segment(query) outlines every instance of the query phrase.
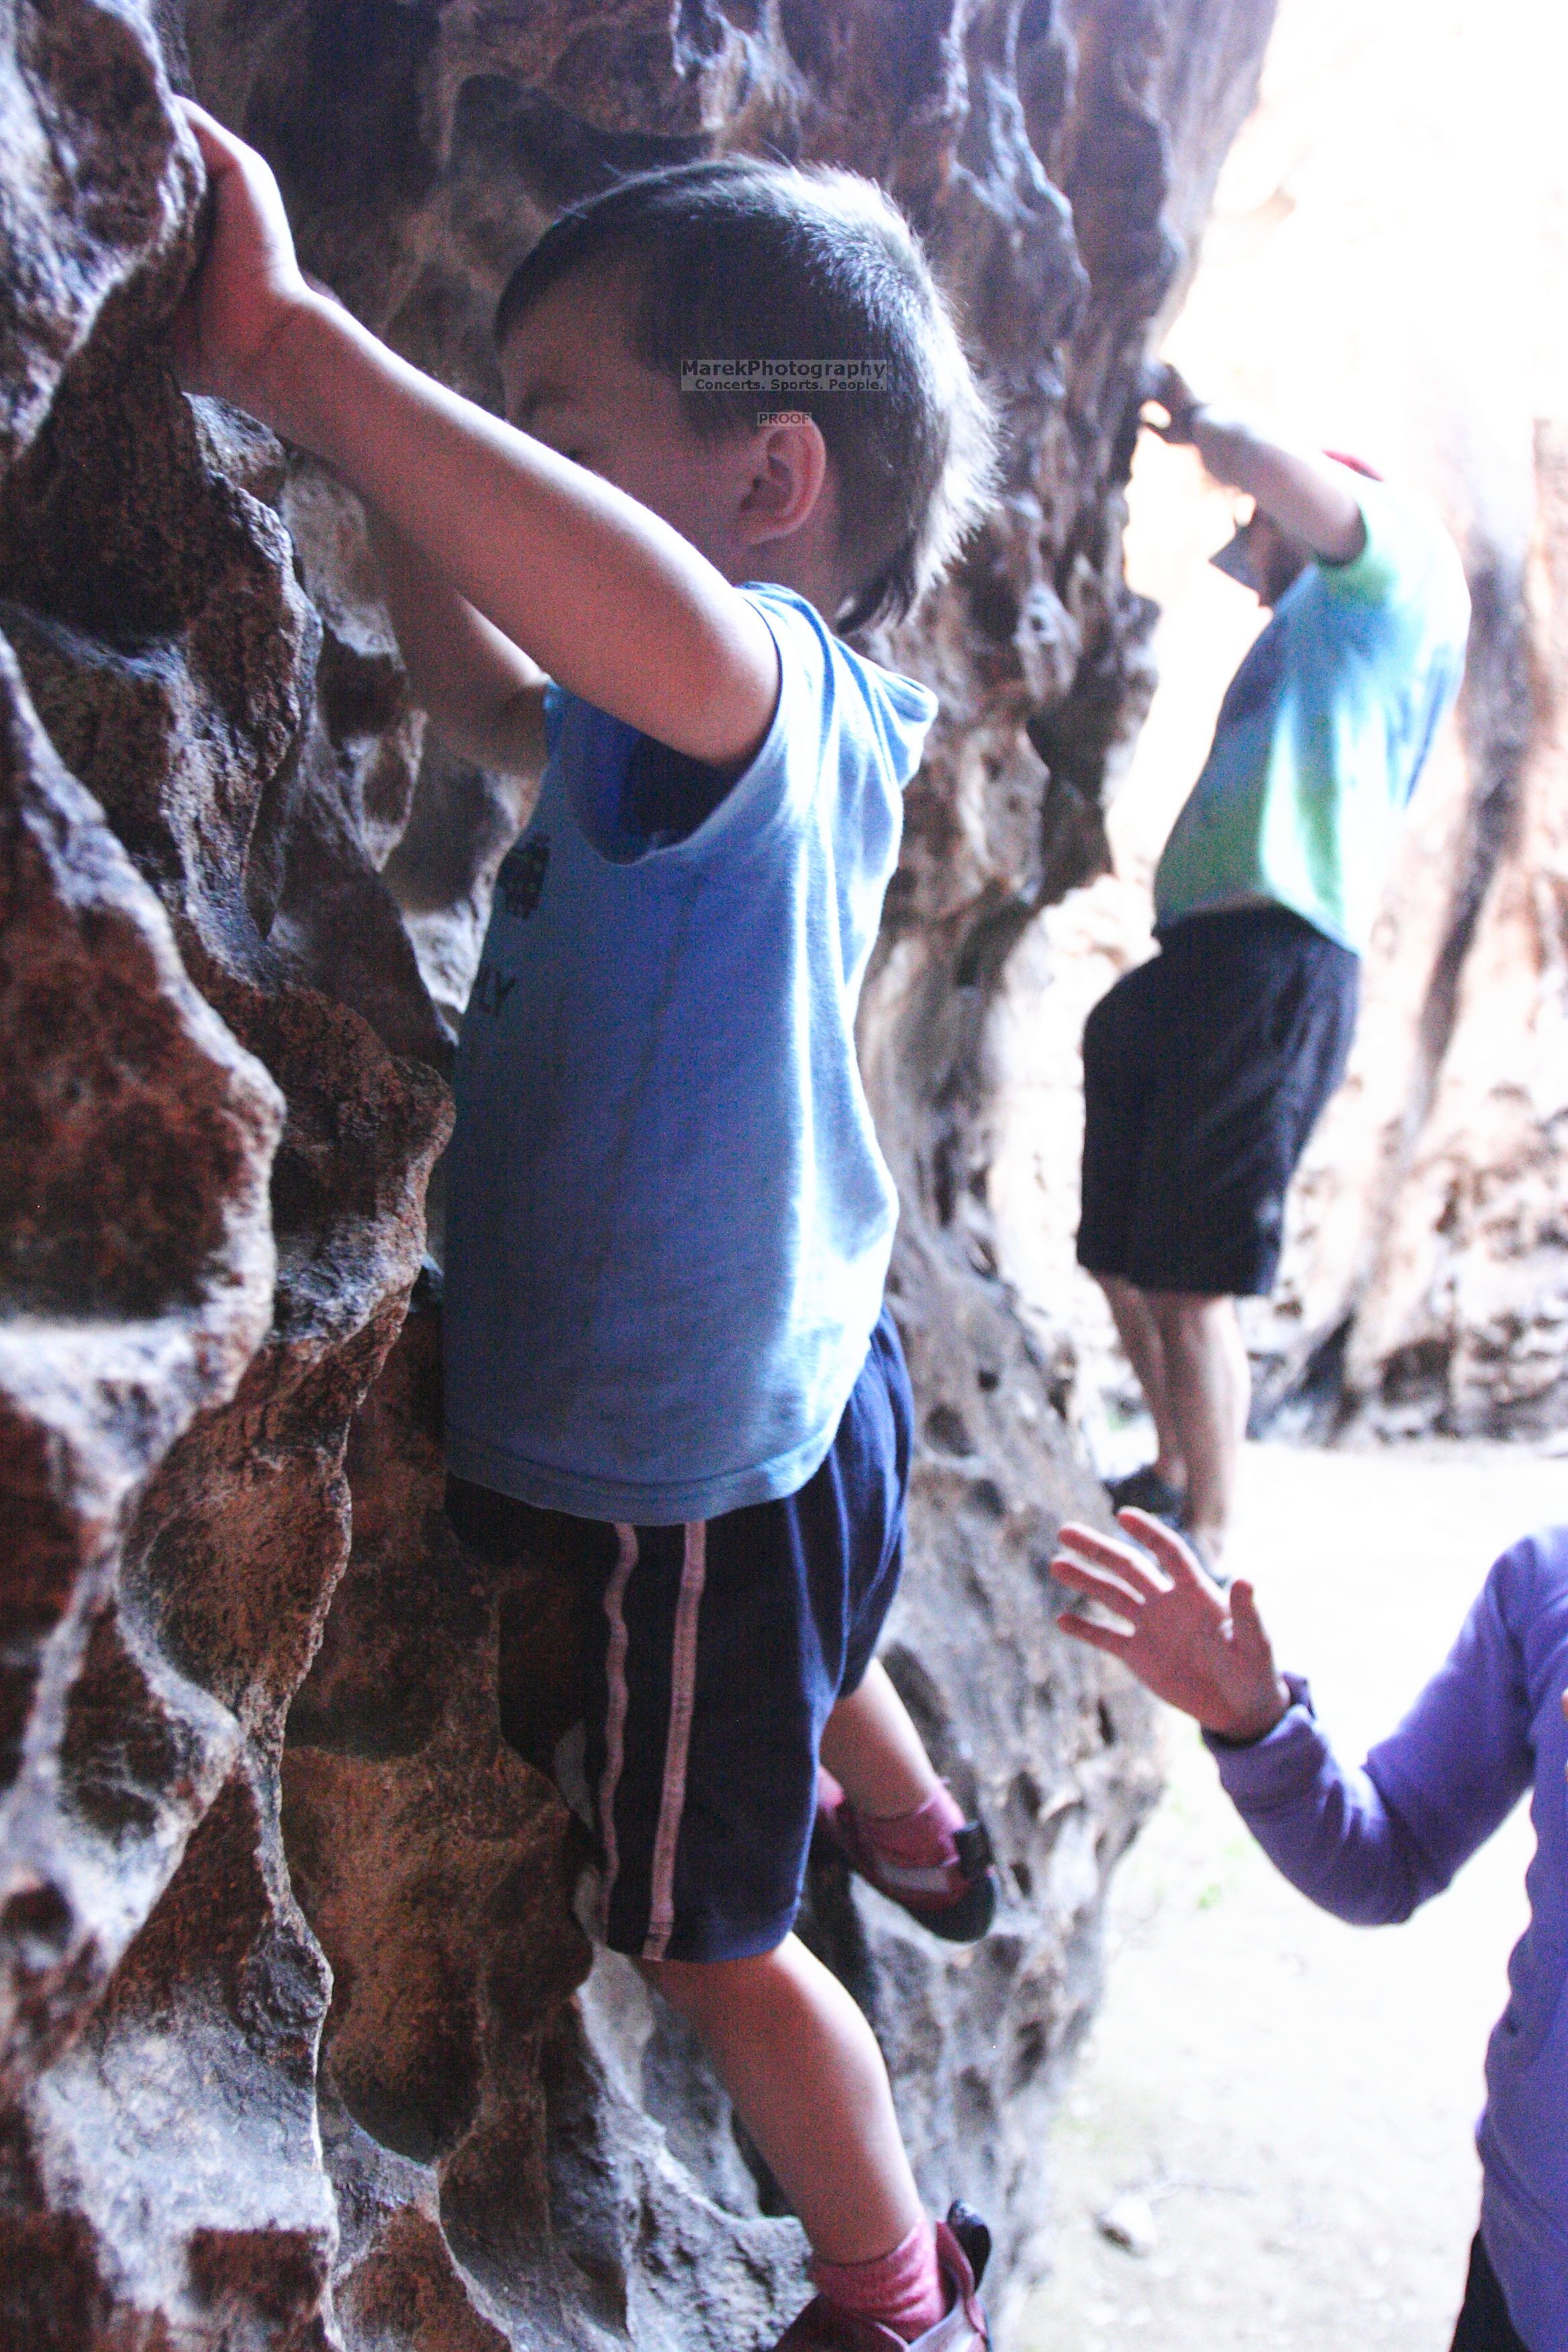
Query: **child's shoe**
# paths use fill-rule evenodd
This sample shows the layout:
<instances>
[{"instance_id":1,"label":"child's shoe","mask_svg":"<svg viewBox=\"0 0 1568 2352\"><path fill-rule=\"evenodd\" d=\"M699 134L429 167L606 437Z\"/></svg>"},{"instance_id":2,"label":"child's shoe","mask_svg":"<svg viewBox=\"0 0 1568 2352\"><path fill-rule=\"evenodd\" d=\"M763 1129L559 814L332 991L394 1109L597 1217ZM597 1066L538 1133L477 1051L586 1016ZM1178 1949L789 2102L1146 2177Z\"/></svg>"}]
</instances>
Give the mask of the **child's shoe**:
<instances>
[{"instance_id":1,"label":"child's shoe","mask_svg":"<svg viewBox=\"0 0 1568 2352\"><path fill-rule=\"evenodd\" d=\"M966 1822L944 1787L916 1813L892 1822L868 1821L858 1814L834 1776L818 1767L817 1823L845 1855L853 1869L937 1937L958 1943L975 1942L989 1931L997 1907L999 1884L988 1832L980 1822Z\"/></svg>"},{"instance_id":2,"label":"child's shoe","mask_svg":"<svg viewBox=\"0 0 1568 2352\"><path fill-rule=\"evenodd\" d=\"M1152 1462L1123 1477L1105 1482L1105 1488L1113 1511L1131 1507L1143 1510L1174 1528L1178 1528L1186 1500L1185 1492L1164 1478Z\"/></svg>"},{"instance_id":3,"label":"child's shoe","mask_svg":"<svg viewBox=\"0 0 1568 2352\"><path fill-rule=\"evenodd\" d=\"M966 2205L954 2202L945 2221L935 2224L937 2254L942 2273L952 2294L945 2315L911 2342L871 2319L837 2309L820 2294L804 2309L777 2345L775 2352L984 2352L990 2342L986 2319L977 2291L990 2253L990 2232L984 2221Z\"/></svg>"}]
</instances>

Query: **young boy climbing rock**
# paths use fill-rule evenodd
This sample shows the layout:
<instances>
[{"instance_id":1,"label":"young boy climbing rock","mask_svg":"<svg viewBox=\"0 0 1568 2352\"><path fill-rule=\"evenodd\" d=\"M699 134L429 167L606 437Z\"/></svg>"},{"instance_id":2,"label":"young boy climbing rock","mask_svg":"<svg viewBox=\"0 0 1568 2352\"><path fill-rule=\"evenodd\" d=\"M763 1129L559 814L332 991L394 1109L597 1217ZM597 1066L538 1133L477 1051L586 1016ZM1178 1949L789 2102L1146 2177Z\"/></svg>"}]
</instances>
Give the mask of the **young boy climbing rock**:
<instances>
[{"instance_id":1,"label":"young boy climbing rock","mask_svg":"<svg viewBox=\"0 0 1568 2352\"><path fill-rule=\"evenodd\" d=\"M856 1067L854 1014L934 699L847 648L834 631L906 610L955 547L984 489L991 434L953 328L908 226L868 182L731 159L626 181L563 216L512 275L497 319L508 423L422 376L302 280L272 175L259 158L192 107L215 191L211 246L174 330L184 381L234 401L333 466L368 504L413 688L463 747L501 767L518 762L544 669L549 755L537 811L504 867L459 1055L447 1274L448 1507L460 1537L492 1559L564 1554L595 1595L600 1653L586 1755L603 1866L603 1932L698 2030L750 2133L807 2230L818 2294L782 2339L793 2352L982 2347L984 2228L961 2206L934 2226L921 2210L875 2038L846 1991L792 1934L816 1809L858 1867L939 1933L983 1933L995 1896L988 1854L938 1779L873 1649L899 1579L910 1435L909 1382L882 1293L897 1207Z\"/></svg>"}]
</instances>

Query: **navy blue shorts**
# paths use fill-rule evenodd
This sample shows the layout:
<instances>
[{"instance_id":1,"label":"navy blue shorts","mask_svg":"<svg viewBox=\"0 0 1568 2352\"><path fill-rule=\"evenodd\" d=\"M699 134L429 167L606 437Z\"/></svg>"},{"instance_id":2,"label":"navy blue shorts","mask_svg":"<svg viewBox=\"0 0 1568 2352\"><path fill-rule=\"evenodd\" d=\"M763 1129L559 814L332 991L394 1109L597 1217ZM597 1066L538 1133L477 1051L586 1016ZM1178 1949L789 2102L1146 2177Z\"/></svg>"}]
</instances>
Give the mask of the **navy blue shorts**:
<instances>
[{"instance_id":1,"label":"navy blue shorts","mask_svg":"<svg viewBox=\"0 0 1568 2352\"><path fill-rule=\"evenodd\" d=\"M897 1329L885 1307L826 1459L795 1495L686 1526L614 1526L544 1512L457 1478L447 1481L447 1513L459 1538L492 1561L539 1559L583 1581L593 1596L584 1676L584 1773L603 1874L602 1933L609 1948L641 1958L718 1961L771 1951L790 1933L799 1906L814 1821L818 1745L829 1710L863 1681L900 1576L913 1407Z\"/></svg>"}]
</instances>

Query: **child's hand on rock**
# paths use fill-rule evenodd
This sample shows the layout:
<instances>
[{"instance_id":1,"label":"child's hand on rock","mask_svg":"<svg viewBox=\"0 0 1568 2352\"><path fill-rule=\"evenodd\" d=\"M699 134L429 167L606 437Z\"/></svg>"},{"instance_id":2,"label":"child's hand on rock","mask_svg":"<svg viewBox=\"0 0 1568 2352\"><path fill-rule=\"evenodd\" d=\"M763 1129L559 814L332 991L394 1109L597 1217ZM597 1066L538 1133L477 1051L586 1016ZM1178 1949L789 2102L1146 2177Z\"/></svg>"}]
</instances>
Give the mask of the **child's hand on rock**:
<instances>
[{"instance_id":1,"label":"child's hand on rock","mask_svg":"<svg viewBox=\"0 0 1568 2352\"><path fill-rule=\"evenodd\" d=\"M1186 445L1193 441L1193 418L1205 404L1179 372L1168 362L1156 362L1145 370L1141 388L1141 411L1152 404L1166 411L1166 422L1143 415L1141 421L1169 444Z\"/></svg>"},{"instance_id":2,"label":"child's hand on rock","mask_svg":"<svg viewBox=\"0 0 1568 2352\"><path fill-rule=\"evenodd\" d=\"M1290 1690L1280 1676L1248 1582L1239 1580L1222 1594L1180 1537L1147 1513L1127 1508L1117 1517L1133 1541L1118 1541L1078 1522L1063 1526L1050 1573L1081 1598L1098 1603L1129 1628L1124 1633L1072 1612L1057 1621L1069 1635L1121 1659L1152 1693L1193 1717L1204 1728L1231 1740L1255 1741L1275 1727L1291 1703Z\"/></svg>"},{"instance_id":3,"label":"child's hand on rock","mask_svg":"<svg viewBox=\"0 0 1568 2352\"><path fill-rule=\"evenodd\" d=\"M276 179L264 159L190 100L178 100L204 157L208 174L210 214L205 249L171 323L170 337L181 382L189 392L219 395L271 423L268 381L284 335L300 311L314 301L296 260L292 236Z\"/></svg>"}]
</instances>

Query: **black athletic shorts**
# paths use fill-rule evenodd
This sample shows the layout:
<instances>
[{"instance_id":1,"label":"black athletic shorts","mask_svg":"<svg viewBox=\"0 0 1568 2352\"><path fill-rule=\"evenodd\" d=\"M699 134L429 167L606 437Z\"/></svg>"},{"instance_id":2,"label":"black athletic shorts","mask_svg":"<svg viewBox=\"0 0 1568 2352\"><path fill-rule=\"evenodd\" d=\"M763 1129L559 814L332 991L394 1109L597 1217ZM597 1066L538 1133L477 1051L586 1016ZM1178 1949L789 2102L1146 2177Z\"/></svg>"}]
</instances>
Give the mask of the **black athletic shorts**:
<instances>
[{"instance_id":1,"label":"black athletic shorts","mask_svg":"<svg viewBox=\"0 0 1568 2352\"><path fill-rule=\"evenodd\" d=\"M1078 1261L1092 1274L1120 1276L1141 1289L1237 1296L1267 1294L1278 1270L1287 1186L1321 1111L1344 1074L1358 1007L1360 958L1282 907L1268 907L1188 917L1165 934L1159 954L1123 977L1091 1011L1084 1033L1085 1131Z\"/></svg>"},{"instance_id":2,"label":"black athletic shorts","mask_svg":"<svg viewBox=\"0 0 1568 2352\"><path fill-rule=\"evenodd\" d=\"M581 1787L575 1793L591 1819L601 1865L600 1932L610 1948L651 1960L724 1961L773 1950L794 1927L815 1819L818 1744L831 1707L863 1681L900 1580L913 1423L912 1397L895 1324L885 1307L828 1454L796 1494L685 1526L609 1525L546 1511L449 1476L447 1514L461 1541L496 1564L531 1561L571 1581L587 1603Z\"/></svg>"}]
</instances>

